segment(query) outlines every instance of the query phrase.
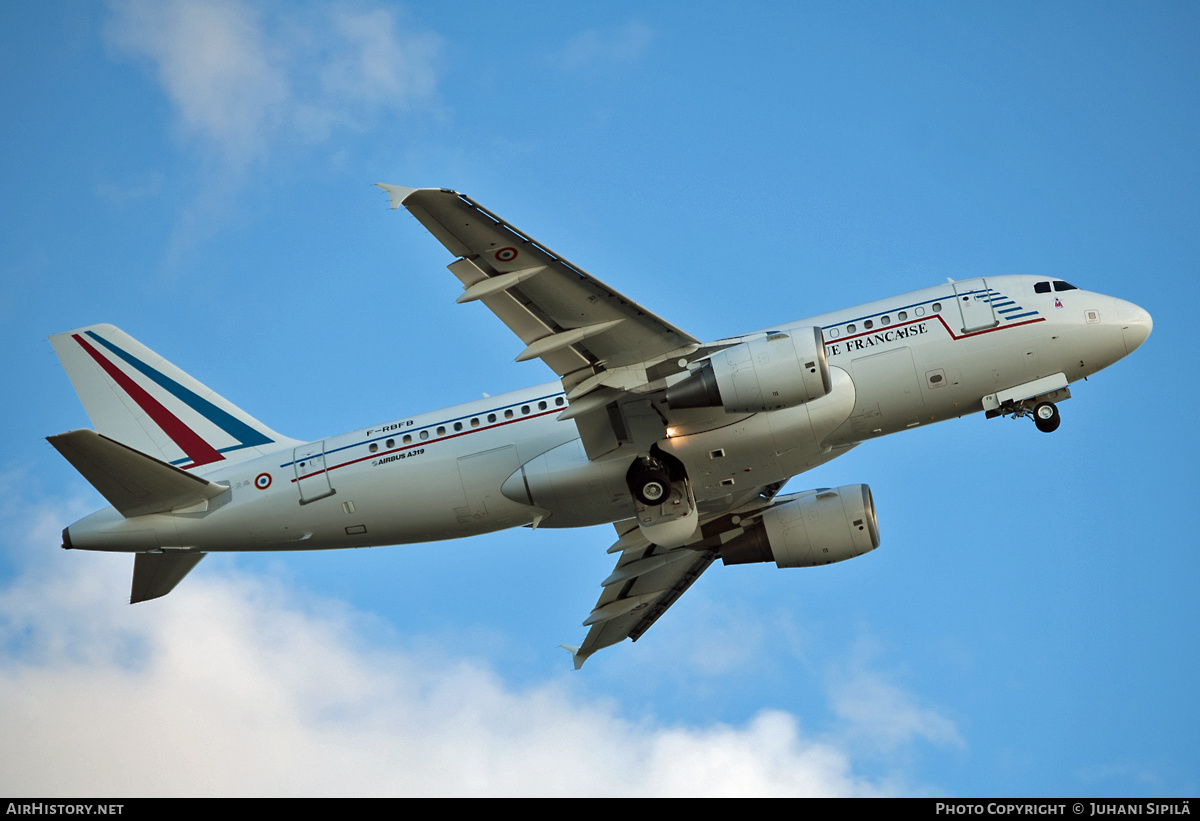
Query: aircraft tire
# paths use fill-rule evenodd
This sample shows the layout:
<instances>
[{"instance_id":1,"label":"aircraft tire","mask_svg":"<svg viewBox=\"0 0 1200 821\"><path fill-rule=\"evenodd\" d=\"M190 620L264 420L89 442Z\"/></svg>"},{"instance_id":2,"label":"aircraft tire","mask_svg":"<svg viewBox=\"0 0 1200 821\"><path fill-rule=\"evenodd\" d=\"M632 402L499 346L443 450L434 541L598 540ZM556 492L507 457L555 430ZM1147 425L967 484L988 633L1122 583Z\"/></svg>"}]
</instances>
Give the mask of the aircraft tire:
<instances>
[{"instance_id":1,"label":"aircraft tire","mask_svg":"<svg viewBox=\"0 0 1200 821\"><path fill-rule=\"evenodd\" d=\"M1035 425L1040 432L1049 433L1055 431L1059 426L1061 422L1061 417L1057 407L1052 403L1048 402L1044 402L1039 404L1034 408L1033 415Z\"/></svg>"},{"instance_id":2,"label":"aircraft tire","mask_svg":"<svg viewBox=\"0 0 1200 821\"><path fill-rule=\"evenodd\" d=\"M650 506L661 504L665 501L670 492L670 477L667 471L654 461L637 473L630 485L636 498L645 505Z\"/></svg>"}]
</instances>

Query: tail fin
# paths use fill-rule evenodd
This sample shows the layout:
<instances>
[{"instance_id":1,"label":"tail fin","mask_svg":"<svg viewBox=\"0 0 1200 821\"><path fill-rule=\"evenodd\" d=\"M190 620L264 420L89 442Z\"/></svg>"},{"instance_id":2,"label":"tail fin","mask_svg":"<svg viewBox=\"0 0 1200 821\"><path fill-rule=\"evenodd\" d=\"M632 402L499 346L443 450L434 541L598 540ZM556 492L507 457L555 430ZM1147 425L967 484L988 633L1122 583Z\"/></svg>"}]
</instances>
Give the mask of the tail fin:
<instances>
[{"instance_id":1,"label":"tail fin","mask_svg":"<svg viewBox=\"0 0 1200 821\"><path fill-rule=\"evenodd\" d=\"M49 338L96 430L104 436L177 467L185 469L222 466L295 445L294 441L273 431L114 326L100 324L53 336Z\"/></svg>"}]
</instances>

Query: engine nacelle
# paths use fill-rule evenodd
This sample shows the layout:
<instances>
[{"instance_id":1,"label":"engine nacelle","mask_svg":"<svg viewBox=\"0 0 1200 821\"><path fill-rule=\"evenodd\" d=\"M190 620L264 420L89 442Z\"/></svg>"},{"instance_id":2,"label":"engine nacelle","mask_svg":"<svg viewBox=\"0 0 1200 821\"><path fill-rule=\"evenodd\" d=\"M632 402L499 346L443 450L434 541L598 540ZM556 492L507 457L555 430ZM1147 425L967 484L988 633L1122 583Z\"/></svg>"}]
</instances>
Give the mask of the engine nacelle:
<instances>
[{"instance_id":1,"label":"engine nacelle","mask_svg":"<svg viewBox=\"0 0 1200 821\"><path fill-rule=\"evenodd\" d=\"M704 366L681 382L667 389L666 398L671 408L720 407L731 413L769 411L796 406L827 395L831 389L830 372L820 328L798 328L789 333L773 333L722 350L710 356Z\"/></svg>"},{"instance_id":2,"label":"engine nacelle","mask_svg":"<svg viewBox=\"0 0 1200 821\"><path fill-rule=\"evenodd\" d=\"M777 498L772 506L763 513L761 523L720 547L720 555L725 565L773 561L781 568L817 566L850 559L875 549L880 543L875 509L869 486L860 484L811 491Z\"/></svg>"}]
</instances>

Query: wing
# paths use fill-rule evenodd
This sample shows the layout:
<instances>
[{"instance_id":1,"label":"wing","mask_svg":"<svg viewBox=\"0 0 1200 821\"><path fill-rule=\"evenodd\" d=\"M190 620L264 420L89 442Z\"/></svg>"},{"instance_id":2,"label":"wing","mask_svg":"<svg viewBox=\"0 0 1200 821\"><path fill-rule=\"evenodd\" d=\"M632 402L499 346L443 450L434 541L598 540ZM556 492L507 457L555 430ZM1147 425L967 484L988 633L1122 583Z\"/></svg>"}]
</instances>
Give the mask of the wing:
<instances>
[{"instance_id":1,"label":"wing","mask_svg":"<svg viewBox=\"0 0 1200 821\"><path fill-rule=\"evenodd\" d=\"M442 189L410 189L379 184L390 196L393 209L402 204L452 253L461 258L449 266L466 288L458 302L482 301L528 346L516 357L520 361L539 357L563 379L595 367L617 368L652 361L677 350L699 345L699 341L628 299L497 217L465 195Z\"/></svg>"},{"instance_id":2,"label":"wing","mask_svg":"<svg viewBox=\"0 0 1200 821\"><path fill-rule=\"evenodd\" d=\"M674 361L698 349L701 342L609 287L462 194L444 189L414 189L377 183L389 195L393 210L403 204L458 259L448 266L465 286L458 302L480 301L499 317L525 344L516 361L539 358L561 377L571 405L561 418L575 418L589 456L594 458L618 447L622 436L644 448L663 436L661 419L650 417L651 425L642 433L637 420L648 417L645 407L630 410L631 421L614 432L606 408L631 400L630 391L648 389L653 381L670 372L682 370Z\"/></svg>"},{"instance_id":3,"label":"wing","mask_svg":"<svg viewBox=\"0 0 1200 821\"><path fill-rule=\"evenodd\" d=\"M593 611L583 623L590 628L582 646L561 645L572 653L575 668L579 669L588 657L599 650L629 638L635 641L678 599L717 557L717 551L712 549L699 551L684 547L667 550L651 544L642 537L635 521L624 522L631 529L621 538L641 541L639 546L631 546L623 552L614 571L603 583L603 591ZM619 539L614 548L623 543Z\"/></svg>"},{"instance_id":4,"label":"wing","mask_svg":"<svg viewBox=\"0 0 1200 821\"><path fill-rule=\"evenodd\" d=\"M379 183L395 209L402 205L457 258L448 267L464 285L458 302L480 301L502 320L525 345L516 361L540 358L561 378L570 407L558 418L574 420L590 460L626 448L630 461L651 453L677 419L661 395L670 380L688 372L686 362L728 345L707 346L614 290L463 195L446 189L415 189ZM751 489L717 509L707 507L702 517L686 480L672 475L669 502L648 508L636 503L639 518L618 523L619 540L609 551L622 554L586 624L590 629L581 648L570 647L577 668L595 651L629 638L637 640L683 593L717 557L724 532L741 532L728 516L733 510L768 502L778 487ZM722 408L686 410L685 414L702 429L712 428L712 417L727 425L732 419Z\"/></svg>"},{"instance_id":5,"label":"wing","mask_svg":"<svg viewBox=\"0 0 1200 821\"><path fill-rule=\"evenodd\" d=\"M613 573L602 582L603 590L595 606L583 624L590 628L582 646L561 645L572 654L575 668L579 669L590 655L627 638L636 641L665 613L719 556L721 545L745 532L745 527L767 508L783 484L779 483L760 488L730 511L704 518L694 541L685 546L669 549L653 544L643 535L635 519L615 523L620 538L608 549L610 553L621 553Z\"/></svg>"}]
</instances>

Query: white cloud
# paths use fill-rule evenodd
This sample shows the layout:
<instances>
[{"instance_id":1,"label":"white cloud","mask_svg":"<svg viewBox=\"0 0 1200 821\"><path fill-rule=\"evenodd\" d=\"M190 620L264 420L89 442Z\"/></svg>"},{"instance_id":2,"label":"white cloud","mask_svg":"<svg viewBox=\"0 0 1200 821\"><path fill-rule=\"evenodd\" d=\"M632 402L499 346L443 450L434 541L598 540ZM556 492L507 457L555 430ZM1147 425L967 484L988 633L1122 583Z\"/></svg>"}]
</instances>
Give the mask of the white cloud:
<instances>
[{"instance_id":1,"label":"white cloud","mask_svg":"<svg viewBox=\"0 0 1200 821\"><path fill-rule=\"evenodd\" d=\"M430 33L400 31L395 16L387 10L358 11L354 6L307 7L291 5L252 7L238 0L122 0L113 3L107 38L118 51L151 61L156 77L178 113L181 133L217 154L235 170L264 155L279 140L323 141L338 127L361 128L381 109L403 109L433 93L436 77L434 67L441 40Z\"/></svg>"},{"instance_id":2,"label":"white cloud","mask_svg":"<svg viewBox=\"0 0 1200 821\"><path fill-rule=\"evenodd\" d=\"M607 30L588 29L573 37L557 55L555 61L564 68L575 70L618 64L634 63L647 51L653 39L653 31L645 24L638 22L630 22L618 28Z\"/></svg>"},{"instance_id":3,"label":"white cloud","mask_svg":"<svg viewBox=\"0 0 1200 821\"><path fill-rule=\"evenodd\" d=\"M869 638L861 638L853 650L850 663L830 675L828 688L834 712L843 720L843 737L872 752L888 755L918 740L963 749L966 745L954 723L873 668L869 662L875 651L875 642Z\"/></svg>"},{"instance_id":4,"label":"white cloud","mask_svg":"<svg viewBox=\"0 0 1200 821\"><path fill-rule=\"evenodd\" d=\"M598 703L584 695L587 682L572 671L533 687L513 687L482 664L433 649L401 649L365 635L380 633L372 618L337 602L300 598L271 584L245 577L196 573L167 598L130 608L125 602L131 557L45 550L70 514L42 504L0 510L8 555L31 567L0 590L0 776L6 792L55 796L248 795L861 795L905 790L857 774L847 745L834 736L806 737L794 715L763 709L744 725L669 726L625 718L613 702Z\"/></svg>"},{"instance_id":5,"label":"white cloud","mask_svg":"<svg viewBox=\"0 0 1200 821\"><path fill-rule=\"evenodd\" d=\"M393 16L380 8L373 11L358 13L346 10L334 13L333 24L341 43L321 66L321 80L324 94L331 98L353 98L376 104L394 104L430 94L434 87L435 77L430 65L438 48L438 39L431 35L408 36L403 43L397 38Z\"/></svg>"},{"instance_id":6,"label":"white cloud","mask_svg":"<svg viewBox=\"0 0 1200 821\"><path fill-rule=\"evenodd\" d=\"M95 186L95 192L97 196L105 199L114 205L120 206L150 197L154 197L160 194L164 185L164 175L160 172L149 172L142 175L140 179L132 179L116 183L100 183Z\"/></svg>"},{"instance_id":7,"label":"white cloud","mask_svg":"<svg viewBox=\"0 0 1200 821\"><path fill-rule=\"evenodd\" d=\"M876 674L861 672L834 689L833 705L836 713L846 720L855 737L870 739L872 745L889 751L918 739L962 748L966 746L953 723L932 708L922 705L908 692L887 681Z\"/></svg>"},{"instance_id":8,"label":"white cloud","mask_svg":"<svg viewBox=\"0 0 1200 821\"><path fill-rule=\"evenodd\" d=\"M793 716L763 711L745 727L665 728L635 724L618 716L609 705L581 704L562 683L516 690L476 663L420 653L364 648L355 632L355 617L327 604L302 605L251 581L193 579L157 606L130 608L113 601L112 590L127 587L127 562L76 562L93 570L11 587L0 598L5 654L0 675L0 726L6 727L0 764L8 792L50 795L666 795L863 794L874 788L852 774L849 759L835 747L802 738Z\"/></svg>"}]
</instances>

